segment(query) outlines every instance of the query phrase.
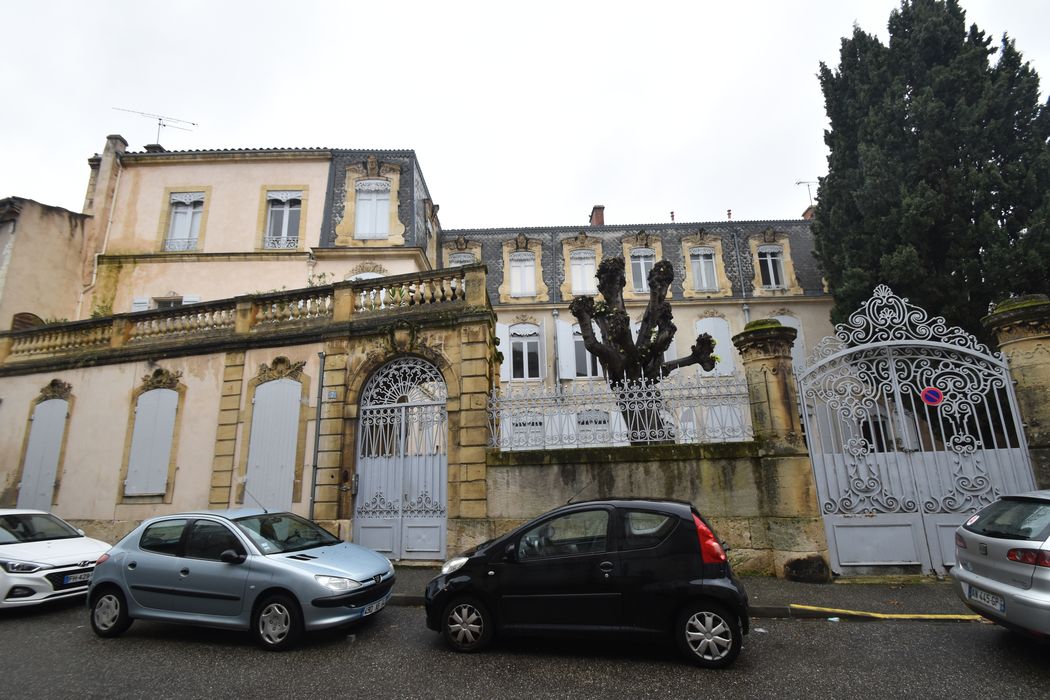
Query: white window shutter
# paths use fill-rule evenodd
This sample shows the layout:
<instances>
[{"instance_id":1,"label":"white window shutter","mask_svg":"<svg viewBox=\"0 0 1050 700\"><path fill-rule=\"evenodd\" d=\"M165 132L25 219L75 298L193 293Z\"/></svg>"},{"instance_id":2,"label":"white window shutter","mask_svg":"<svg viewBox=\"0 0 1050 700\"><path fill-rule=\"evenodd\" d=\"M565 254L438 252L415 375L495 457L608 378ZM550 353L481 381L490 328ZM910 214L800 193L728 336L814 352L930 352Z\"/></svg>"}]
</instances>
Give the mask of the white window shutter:
<instances>
[{"instance_id":1,"label":"white window shutter","mask_svg":"<svg viewBox=\"0 0 1050 700\"><path fill-rule=\"evenodd\" d=\"M143 311L149 309L150 301L148 297L135 297L133 300L131 310L133 312Z\"/></svg>"},{"instance_id":2,"label":"white window shutter","mask_svg":"<svg viewBox=\"0 0 1050 700\"><path fill-rule=\"evenodd\" d=\"M496 323L496 336L499 341L498 350L503 354L503 360L500 371L500 382L508 382L511 378L511 352L509 328L508 324Z\"/></svg>"},{"instance_id":3,"label":"white window shutter","mask_svg":"<svg viewBox=\"0 0 1050 700\"><path fill-rule=\"evenodd\" d=\"M184 295L182 298L182 303L183 305L200 303L201 299L199 295Z\"/></svg>"},{"instance_id":4,"label":"white window shutter","mask_svg":"<svg viewBox=\"0 0 1050 700\"><path fill-rule=\"evenodd\" d=\"M136 411L126 479L123 492L128 496L163 495L166 491L178 399L178 393L170 389L154 389L140 395L136 405Z\"/></svg>"},{"instance_id":5,"label":"white window shutter","mask_svg":"<svg viewBox=\"0 0 1050 700\"><path fill-rule=\"evenodd\" d=\"M697 335L704 333L710 334L716 343L714 352L720 359L712 372L700 372L704 376L714 376L733 375L736 370L736 350L732 343L728 322L721 318L705 318L697 321L696 326Z\"/></svg>"},{"instance_id":6,"label":"white window shutter","mask_svg":"<svg viewBox=\"0 0 1050 700\"><path fill-rule=\"evenodd\" d=\"M538 346L539 344L539 379L545 379L549 373L546 361L546 342L548 335L546 328L547 319L543 318L538 325L539 331Z\"/></svg>"},{"instance_id":7,"label":"white window shutter","mask_svg":"<svg viewBox=\"0 0 1050 700\"><path fill-rule=\"evenodd\" d=\"M556 322L556 338L558 354L559 375L561 379L574 379L576 375L575 342L572 331L573 325L567 322L559 319Z\"/></svg>"}]
</instances>

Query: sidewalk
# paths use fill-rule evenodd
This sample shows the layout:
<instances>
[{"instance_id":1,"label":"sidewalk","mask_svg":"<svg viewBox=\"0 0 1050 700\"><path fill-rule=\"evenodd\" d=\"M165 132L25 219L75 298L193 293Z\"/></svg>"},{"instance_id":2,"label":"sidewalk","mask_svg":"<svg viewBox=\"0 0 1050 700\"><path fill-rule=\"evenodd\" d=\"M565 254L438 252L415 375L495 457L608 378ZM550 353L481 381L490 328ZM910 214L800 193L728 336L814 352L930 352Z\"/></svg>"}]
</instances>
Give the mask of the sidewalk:
<instances>
[{"instance_id":1,"label":"sidewalk","mask_svg":"<svg viewBox=\"0 0 1050 700\"><path fill-rule=\"evenodd\" d=\"M896 580L876 579L840 579L828 584L806 584L768 577L742 577L742 582L749 595L751 616L755 618L779 617L861 619L927 619L978 620L957 598L949 582L923 577L910 577ZM394 605L424 605L423 592L428 581L439 573L438 568L397 565L397 580L390 603Z\"/></svg>"}]
</instances>

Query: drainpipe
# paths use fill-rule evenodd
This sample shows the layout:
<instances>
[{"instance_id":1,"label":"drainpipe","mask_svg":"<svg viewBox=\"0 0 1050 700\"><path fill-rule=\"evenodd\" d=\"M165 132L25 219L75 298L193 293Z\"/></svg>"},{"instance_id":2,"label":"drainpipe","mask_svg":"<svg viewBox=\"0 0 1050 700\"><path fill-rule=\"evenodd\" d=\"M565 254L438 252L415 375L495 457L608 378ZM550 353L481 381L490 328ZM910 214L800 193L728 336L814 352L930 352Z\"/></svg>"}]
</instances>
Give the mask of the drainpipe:
<instances>
[{"instance_id":1,"label":"drainpipe","mask_svg":"<svg viewBox=\"0 0 1050 700\"><path fill-rule=\"evenodd\" d=\"M560 373L558 325L559 311L556 309L552 309L552 316L554 320L554 329L553 338L555 341L553 347L553 356L554 368L555 386L558 386L561 378Z\"/></svg>"},{"instance_id":2,"label":"drainpipe","mask_svg":"<svg viewBox=\"0 0 1050 700\"><path fill-rule=\"evenodd\" d=\"M316 408L314 440L309 511L309 516L310 520L314 520L319 448L320 426L321 422L324 381L325 363L326 357L324 351L318 352L319 362L319 377L316 404Z\"/></svg>"}]
</instances>

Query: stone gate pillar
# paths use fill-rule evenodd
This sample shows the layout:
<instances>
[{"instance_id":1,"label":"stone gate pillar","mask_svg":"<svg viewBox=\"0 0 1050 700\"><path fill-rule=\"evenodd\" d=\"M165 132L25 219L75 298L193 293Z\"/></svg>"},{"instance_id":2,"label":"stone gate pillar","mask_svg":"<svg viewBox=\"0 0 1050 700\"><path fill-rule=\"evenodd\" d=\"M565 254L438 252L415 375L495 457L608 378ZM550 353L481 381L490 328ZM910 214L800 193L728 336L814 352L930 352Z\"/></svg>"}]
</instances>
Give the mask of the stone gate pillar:
<instances>
[{"instance_id":1,"label":"stone gate pillar","mask_svg":"<svg viewBox=\"0 0 1050 700\"><path fill-rule=\"evenodd\" d=\"M993 312L982 320L982 324L995 335L999 348L1007 359L1014 384L1019 411L1027 439L1037 487L1041 489L1050 488L1050 301L1046 295L1031 295L1008 300L998 305Z\"/></svg>"},{"instance_id":2,"label":"stone gate pillar","mask_svg":"<svg viewBox=\"0 0 1050 700\"><path fill-rule=\"evenodd\" d=\"M741 356L749 392L754 435L760 446L759 457L760 510L766 521L773 552L774 569L777 576L795 580L826 581L830 575L826 537L820 512L811 461L803 441L796 386L792 366L791 350L798 331L773 320L760 320L748 324L743 331L732 339Z\"/></svg>"}]
</instances>

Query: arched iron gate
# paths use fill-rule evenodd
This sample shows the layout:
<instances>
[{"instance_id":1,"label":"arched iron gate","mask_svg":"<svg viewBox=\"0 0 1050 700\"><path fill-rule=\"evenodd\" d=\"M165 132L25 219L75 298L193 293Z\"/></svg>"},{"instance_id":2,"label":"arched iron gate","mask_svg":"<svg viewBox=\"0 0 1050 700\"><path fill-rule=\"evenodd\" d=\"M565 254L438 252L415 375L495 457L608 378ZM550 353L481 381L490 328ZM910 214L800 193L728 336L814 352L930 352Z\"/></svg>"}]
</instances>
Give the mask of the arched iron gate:
<instances>
[{"instance_id":1,"label":"arched iron gate","mask_svg":"<svg viewBox=\"0 0 1050 700\"><path fill-rule=\"evenodd\" d=\"M432 365L420 359L408 357L395 360L381 367L369 380L362 393L358 433L357 469L359 482L355 506L354 541L383 553L392 558L437 560L445 557L447 501L447 389L441 373Z\"/></svg>"},{"instance_id":2,"label":"arched iron gate","mask_svg":"<svg viewBox=\"0 0 1050 700\"><path fill-rule=\"evenodd\" d=\"M833 570L839 573L875 573L886 570L940 572L954 564L954 531L970 514L1004 494L1034 489L1034 480L1006 361L958 327L948 327L942 317L930 318L925 311L881 285L861 308L816 346L807 367L798 372L799 393Z\"/></svg>"}]
</instances>

